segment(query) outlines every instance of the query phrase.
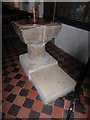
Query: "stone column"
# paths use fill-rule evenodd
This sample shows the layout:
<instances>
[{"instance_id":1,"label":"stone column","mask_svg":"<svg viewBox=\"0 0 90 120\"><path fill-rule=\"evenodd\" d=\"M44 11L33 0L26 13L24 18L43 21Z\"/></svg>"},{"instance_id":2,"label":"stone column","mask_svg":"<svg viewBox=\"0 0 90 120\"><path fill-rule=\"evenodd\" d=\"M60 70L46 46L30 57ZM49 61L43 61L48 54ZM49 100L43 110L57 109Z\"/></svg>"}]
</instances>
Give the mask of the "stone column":
<instances>
[{"instance_id":1,"label":"stone column","mask_svg":"<svg viewBox=\"0 0 90 120\"><path fill-rule=\"evenodd\" d=\"M45 55L45 44L28 44L27 47L28 51L28 55L31 62L33 63L37 63L43 60Z\"/></svg>"}]
</instances>

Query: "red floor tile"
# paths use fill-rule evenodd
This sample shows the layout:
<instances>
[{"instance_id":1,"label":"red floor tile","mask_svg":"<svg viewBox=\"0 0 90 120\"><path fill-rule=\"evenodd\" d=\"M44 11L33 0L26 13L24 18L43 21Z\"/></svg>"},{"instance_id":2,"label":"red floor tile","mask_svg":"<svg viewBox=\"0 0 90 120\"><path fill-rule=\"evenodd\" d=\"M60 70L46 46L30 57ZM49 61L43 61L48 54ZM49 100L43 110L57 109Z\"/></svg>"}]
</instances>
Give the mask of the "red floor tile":
<instances>
[{"instance_id":1,"label":"red floor tile","mask_svg":"<svg viewBox=\"0 0 90 120\"><path fill-rule=\"evenodd\" d=\"M6 91L3 91L2 94L2 100L6 100L7 97L10 93Z\"/></svg>"},{"instance_id":2,"label":"red floor tile","mask_svg":"<svg viewBox=\"0 0 90 120\"><path fill-rule=\"evenodd\" d=\"M53 107L52 118L63 118L63 114L64 110L63 108L55 107Z\"/></svg>"},{"instance_id":3,"label":"red floor tile","mask_svg":"<svg viewBox=\"0 0 90 120\"><path fill-rule=\"evenodd\" d=\"M86 114L82 114L77 112L74 112L74 118L86 118Z\"/></svg>"},{"instance_id":4,"label":"red floor tile","mask_svg":"<svg viewBox=\"0 0 90 120\"><path fill-rule=\"evenodd\" d=\"M24 72L23 68L22 70L21 68L18 72L18 74L23 74Z\"/></svg>"},{"instance_id":5,"label":"red floor tile","mask_svg":"<svg viewBox=\"0 0 90 120\"><path fill-rule=\"evenodd\" d=\"M10 108L12 104L9 102L4 102L2 105L2 111L5 113L7 113Z\"/></svg>"},{"instance_id":6,"label":"red floor tile","mask_svg":"<svg viewBox=\"0 0 90 120\"><path fill-rule=\"evenodd\" d=\"M26 81L26 82L23 87L27 89L31 89L33 85L32 84L31 82Z\"/></svg>"},{"instance_id":7,"label":"red floor tile","mask_svg":"<svg viewBox=\"0 0 90 120\"><path fill-rule=\"evenodd\" d=\"M31 110L27 108L23 107L21 107L21 108L17 115L17 118L28 118Z\"/></svg>"},{"instance_id":8,"label":"red floor tile","mask_svg":"<svg viewBox=\"0 0 90 120\"><path fill-rule=\"evenodd\" d=\"M90 90L86 88L84 88L84 96L89 96L90 98Z\"/></svg>"},{"instance_id":9,"label":"red floor tile","mask_svg":"<svg viewBox=\"0 0 90 120\"><path fill-rule=\"evenodd\" d=\"M68 110L70 105L70 101L69 100L65 100L64 103L64 108Z\"/></svg>"},{"instance_id":10,"label":"red floor tile","mask_svg":"<svg viewBox=\"0 0 90 120\"><path fill-rule=\"evenodd\" d=\"M24 75L21 77L21 80L27 81L28 79L28 77ZM24 74L24 73L23 72L23 74Z\"/></svg>"},{"instance_id":11,"label":"red floor tile","mask_svg":"<svg viewBox=\"0 0 90 120\"><path fill-rule=\"evenodd\" d=\"M52 117L43 113L41 113L40 116L40 118L43 118L41 120L44 118L47 118L47 120L52 120L50 118Z\"/></svg>"},{"instance_id":12,"label":"red floor tile","mask_svg":"<svg viewBox=\"0 0 90 120\"><path fill-rule=\"evenodd\" d=\"M33 106L32 105L32 110L39 112L41 112L43 107L43 106L42 102L35 100Z\"/></svg>"},{"instance_id":13,"label":"red floor tile","mask_svg":"<svg viewBox=\"0 0 90 120\"><path fill-rule=\"evenodd\" d=\"M7 83L2 83L2 89L4 89L7 85Z\"/></svg>"},{"instance_id":14,"label":"red floor tile","mask_svg":"<svg viewBox=\"0 0 90 120\"><path fill-rule=\"evenodd\" d=\"M5 116L5 120L10 120L11 119L15 120L15 117L11 115L7 114Z\"/></svg>"},{"instance_id":15,"label":"red floor tile","mask_svg":"<svg viewBox=\"0 0 90 120\"><path fill-rule=\"evenodd\" d=\"M9 83L10 84L15 86L17 84L18 80L13 78Z\"/></svg>"},{"instance_id":16,"label":"red floor tile","mask_svg":"<svg viewBox=\"0 0 90 120\"><path fill-rule=\"evenodd\" d=\"M30 90L30 92L28 94L27 98L36 99L37 94L38 95L36 91L32 90Z\"/></svg>"},{"instance_id":17,"label":"red floor tile","mask_svg":"<svg viewBox=\"0 0 90 120\"><path fill-rule=\"evenodd\" d=\"M14 103L17 105L22 106L25 100L25 97L18 95L15 100Z\"/></svg>"},{"instance_id":18,"label":"red floor tile","mask_svg":"<svg viewBox=\"0 0 90 120\"><path fill-rule=\"evenodd\" d=\"M17 96L20 92L22 88L16 86L12 89L12 93L17 94Z\"/></svg>"},{"instance_id":19,"label":"red floor tile","mask_svg":"<svg viewBox=\"0 0 90 120\"><path fill-rule=\"evenodd\" d=\"M13 77L11 78L16 77L14 76L18 73L10 72L12 73L9 73L8 77Z\"/></svg>"}]
</instances>

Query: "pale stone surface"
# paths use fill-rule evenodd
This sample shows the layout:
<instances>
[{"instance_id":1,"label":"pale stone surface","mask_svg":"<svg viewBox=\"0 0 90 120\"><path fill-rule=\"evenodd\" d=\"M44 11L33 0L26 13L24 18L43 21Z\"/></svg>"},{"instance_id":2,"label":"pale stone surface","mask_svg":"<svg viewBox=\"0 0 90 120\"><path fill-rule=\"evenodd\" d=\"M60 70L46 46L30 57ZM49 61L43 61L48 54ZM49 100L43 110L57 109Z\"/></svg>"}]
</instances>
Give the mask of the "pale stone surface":
<instances>
[{"instance_id":1,"label":"pale stone surface","mask_svg":"<svg viewBox=\"0 0 90 120\"><path fill-rule=\"evenodd\" d=\"M19 36L22 41L27 44L28 52L29 59L34 63L37 63L38 65L38 62L43 60L45 56L45 44L53 38L55 38L59 32L61 28L61 25L57 23L52 22L52 23L40 25L40 24L25 25L21 25L17 22L14 22L13 25L16 32Z\"/></svg>"},{"instance_id":2,"label":"pale stone surface","mask_svg":"<svg viewBox=\"0 0 90 120\"><path fill-rule=\"evenodd\" d=\"M45 44L38 44L36 45L32 44L34 45L30 44L28 46L27 44L28 50L28 54L30 61L31 59L33 63L37 63L42 60L44 59L45 55Z\"/></svg>"},{"instance_id":3,"label":"pale stone surface","mask_svg":"<svg viewBox=\"0 0 90 120\"><path fill-rule=\"evenodd\" d=\"M74 90L74 88L76 84L76 82L67 74L57 65L52 65L54 66L50 66L45 68L32 73L31 76L31 80L33 84L34 84L38 91L40 96L41 96L42 101L46 104L47 103L58 98L59 97L61 97L65 95L73 90Z\"/></svg>"},{"instance_id":4,"label":"pale stone surface","mask_svg":"<svg viewBox=\"0 0 90 120\"><path fill-rule=\"evenodd\" d=\"M58 62L52 57L47 53L45 51L45 44L53 38L55 38L59 32L61 28L61 24L51 23L50 24L44 25L34 25L30 26L28 25L20 26L19 24L15 24L15 28L17 33L23 42L25 42L28 46L28 53L24 54L19 56L20 62L24 70L30 81L34 84L38 91L44 103L47 103L58 98L59 97L63 96L74 89L75 85L76 84L74 80L69 76L58 66Z\"/></svg>"},{"instance_id":5,"label":"pale stone surface","mask_svg":"<svg viewBox=\"0 0 90 120\"><path fill-rule=\"evenodd\" d=\"M22 66L24 70L24 71L28 77L30 81L31 79L31 78L30 74L34 72L39 70L40 69L44 69L44 68L52 66L58 64L58 62L50 55L46 52L45 51L45 56L42 61L38 61L36 64L32 64L34 63L29 59L28 54L28 53L23 54L19 56L20 63Z\"/></svg>"},{"instance_id":6,"label":"pale stone surface","mask_svg":"<svg viewBox=\"0 0 90 120\"><path fill-rule=\"evenodd\" d=\"M58 62L51 56L47 53L46 52L46 56L44 60L37 64L32 64L28 57L28 53L24 54L19 56L20 62L25 72L29 79L37 89L39 94L40 95L43 102L44 103L46 104L47 103L58 98L59 97L61 97L65 95L73 90L74 90L74 89L76 82L67 74L58 66Z\"/></svg>"},{"instance_id":7,"label":"pale stone surface","mask_svg":"<svg viewBox=\"0 0 90 120\"><path fill-rule=\"evenodd\" d=\"M46 43L52 39L53 38L55 38L60 31L61 27L61 25L56 23L49 23L51 24L42 25L38 25L38 24L31 26L27 26L29 27L25 29L25 27L23 30L23 25L21 30L22 32L22 36L24 40L25 43L28 44L34 44L38 43L38 44L42 43Z\"/></svg>"},{"instance_id":8,"label":"pale stone surface","mask_svg":"<svg viewBox=\"0 0 90 120\"><path fill-rule=\"evenodd\" d=\"M57 23L51 22L53 23L45 24L46 25L42 24L44 25L40 24L42 25L38 24L33 24L29 25L31 24L27 25L27 24L25 25L21 25L17 22L13 22L13 25L16 32L24 43L29 44L34 44L39 43L37 44L46 43L51 40L51 39L56 37L59 32L61 28L61 25Z\"/></svg>"}]
</instances>

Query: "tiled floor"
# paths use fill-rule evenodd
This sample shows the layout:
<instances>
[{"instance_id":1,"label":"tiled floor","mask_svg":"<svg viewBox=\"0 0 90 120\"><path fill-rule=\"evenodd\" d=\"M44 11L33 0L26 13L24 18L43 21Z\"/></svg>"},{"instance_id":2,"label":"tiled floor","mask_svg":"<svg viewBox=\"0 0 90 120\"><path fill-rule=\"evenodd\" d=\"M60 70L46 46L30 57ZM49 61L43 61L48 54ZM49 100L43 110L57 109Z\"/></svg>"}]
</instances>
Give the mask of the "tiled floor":
<instances>
[{"instance_id":1,"label":"tiled floor","mask_svg":"<svg viewBox=\"0 0 90 120\"><path fill-rule=\"evenodd\" d=\"M68 109L70 104L70 100L69 99L67 95L65 98L58 98L57 100L53 101L46 105L43 104L37 91L30 81L29 83L28 80L28 79L26 75L25 75L21 65L20 64L19 59L19 55L26 52L26 45L21 42L17 37L15 38L11 38L3 40L3 58L2 75L3 80L2 89L3 90L2 95L2 112L3 118L21 118L19 119L26 118L66 118ZM82 63L81 63L72 57L50 43L49 42L46 46L46 50L55 58L57 59L60 67L75 80L77 81L80 72L81 66L82 68ZM88 78L90 78L90 75L88 71L87 77L86 75L85 81L81 90L81 100L84 105L85 105L86 109L86 111L84 112L82 107L81 106L77 104L74 108L72 113L71 118L86 118L90 117L90 115L88 114L90 111L90 83L88 82Z\"/></svg>"}]
</instances>

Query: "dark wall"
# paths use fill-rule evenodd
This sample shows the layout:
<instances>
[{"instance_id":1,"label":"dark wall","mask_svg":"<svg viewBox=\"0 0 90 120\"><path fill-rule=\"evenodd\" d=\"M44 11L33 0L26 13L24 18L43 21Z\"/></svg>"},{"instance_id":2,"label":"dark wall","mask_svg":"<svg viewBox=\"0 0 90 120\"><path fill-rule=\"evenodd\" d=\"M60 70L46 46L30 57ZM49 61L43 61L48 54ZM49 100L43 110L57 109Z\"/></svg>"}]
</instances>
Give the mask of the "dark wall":
<instances>
[{"instance_id":1,"label":"dark wall","mask_svg":"<svg viewBox=\"0 0 90 120\"><path fill-rule=\"evenodd\" d=\"M53 19L53 14L54 6L54 2L45 2L44 5L44 18L51 20Z\"/></svg>"},{"instance_id":2,"label":"dark wall","mask_svg":"<svg viewBox=\"0 0 90 120\"><path fill-rule=\"evenodd\" d=\"M90 25L90 2L56 2L55 17L55 21L57 21L67 24L77 27L88 30L90 30L89 23ZM55 3L51 2L46 2L44 5L44 18L47 19L54 21L53 20L53 15L54 7ZM84 10L81 10L82 9Z\"/></svg>"}]
</instances>

